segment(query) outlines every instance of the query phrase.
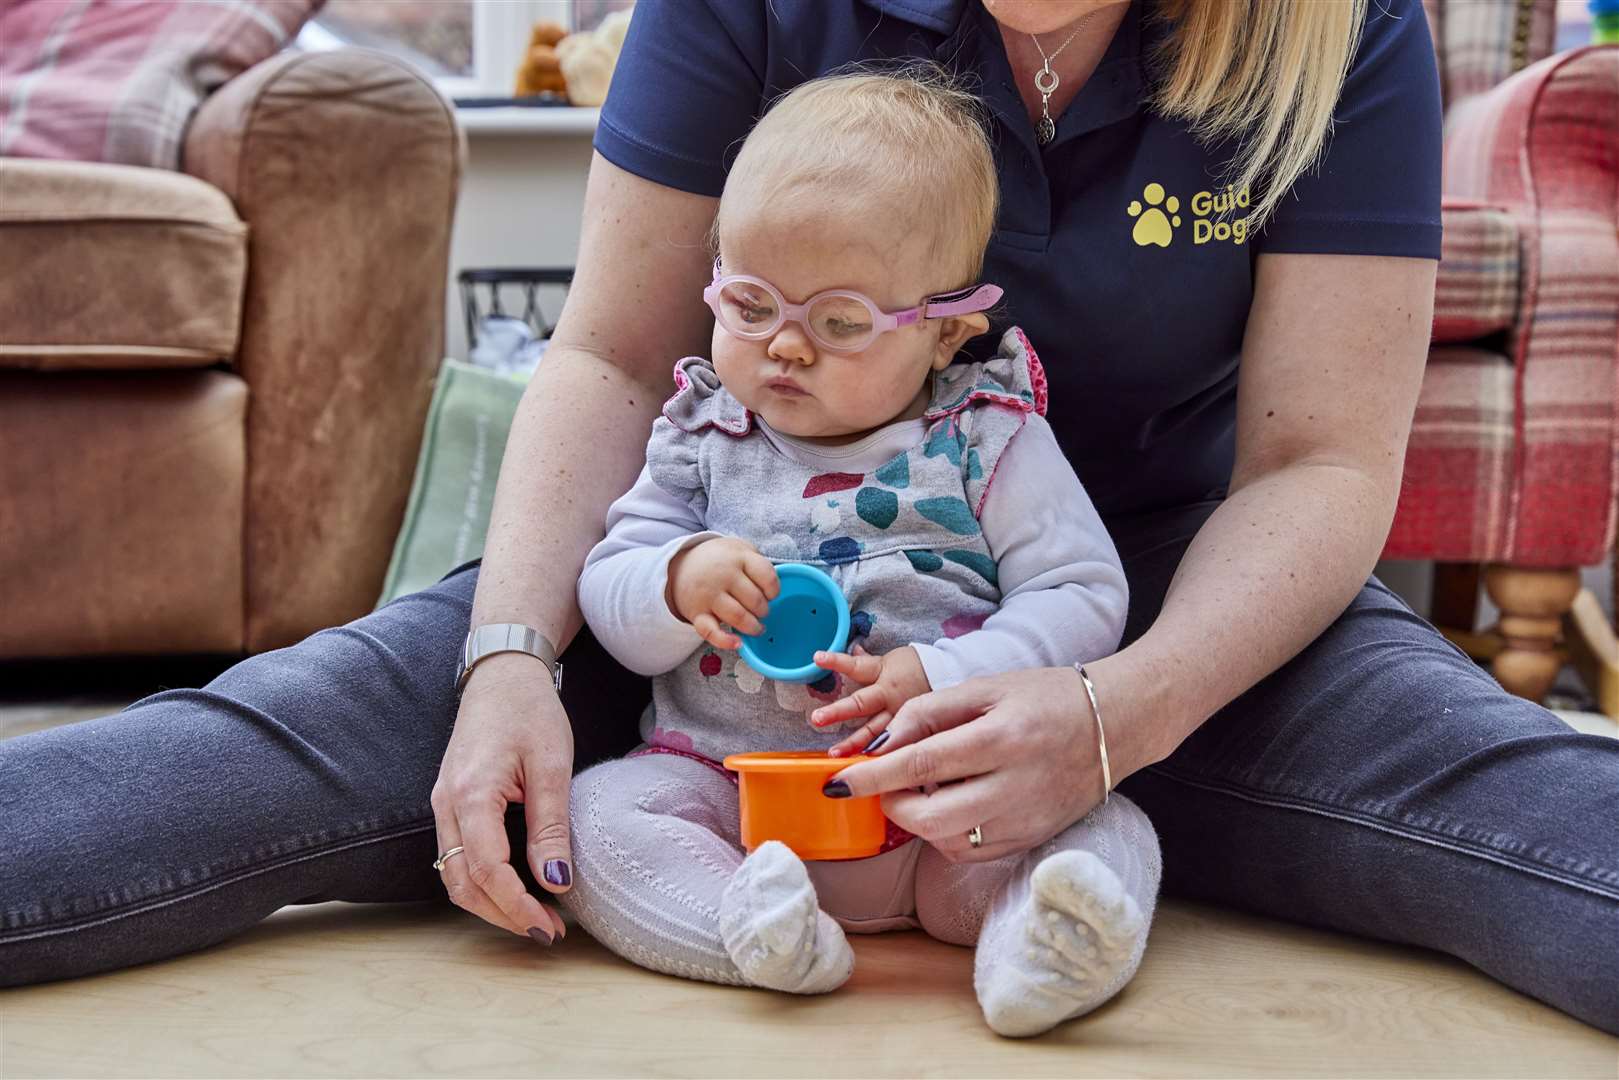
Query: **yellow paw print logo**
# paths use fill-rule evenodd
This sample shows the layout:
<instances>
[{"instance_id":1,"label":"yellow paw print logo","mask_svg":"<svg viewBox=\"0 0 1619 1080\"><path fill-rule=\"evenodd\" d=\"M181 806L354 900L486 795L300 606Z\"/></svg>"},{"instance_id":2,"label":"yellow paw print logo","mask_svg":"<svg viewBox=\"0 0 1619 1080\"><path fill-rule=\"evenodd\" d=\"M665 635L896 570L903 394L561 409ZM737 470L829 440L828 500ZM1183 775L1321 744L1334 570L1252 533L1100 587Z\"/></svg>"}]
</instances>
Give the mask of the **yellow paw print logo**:
<instances>
[{"instance_id":1,"label":"yellow paw print logo","mask_svg":"<svg viewBox=\"0 0 1619 1080\"><path fill-rule=\"evenodd\" d=\"M1162 185L1155 182L1146 184L1141 197L1147 205L1144 211L1141 200L1132 200L1127 209L1128 216L1137 219L1131 235L1137 246L1156 245L1162 247L1168 247L1173 238L1173 229L1181 224L1178 212L1180 205L1178 197L1170 196L1165 201L1165 191Z\"/></svg>"}]
</instances>

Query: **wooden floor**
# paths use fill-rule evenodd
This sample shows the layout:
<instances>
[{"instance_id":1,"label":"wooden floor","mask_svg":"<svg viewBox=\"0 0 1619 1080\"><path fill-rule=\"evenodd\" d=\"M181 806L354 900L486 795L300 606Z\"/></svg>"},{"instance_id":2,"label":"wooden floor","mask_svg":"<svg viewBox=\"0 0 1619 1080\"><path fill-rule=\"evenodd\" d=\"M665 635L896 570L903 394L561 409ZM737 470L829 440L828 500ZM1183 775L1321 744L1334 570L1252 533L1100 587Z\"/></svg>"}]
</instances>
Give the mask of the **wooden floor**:
<instances>
[{"instance_id":1,"label":"wooden floor","mask_svg":"<svg viewBox=\"0 0 1619 1080\"><path fill-rule=\"evenodd\" d=\"M578 930L549 951L494 930L455 910L425 905L356 906L335 904L283 911L242 938L204 953L113 974L0 993L0 1074L5 1077L762 1076L1277 1076L1616 1077L1619 1042L1441 957L1170 902L1163 905L1140 974L1122 995L1098 1012L1038 1040L1000 1040L983 1025L970 987L971 953L912 933L859 938L857 973L833 995L808 999L690 982L643 972L607 953Z\"/></svg>"},{"instance_id":2,"label":"wooden floor","mask_svg":"<svg viewBox=\"0 0 1619 1080\"><path fill-rule=\"evenodd\" d=\"M971 991L971 954L912 933L855 939L858 973L837 993L812 1000L701 984L646 973L608 954L578 930L550 950L513 938L445 905L328 905L284 910L239 939L200 954L97 977L0 992L0 1080L28 1077L737 1076L1074 1076L1619 1077L1619 1042L1444 957L1165 900L1137 980L1104 1009L1038 1040L1004 1041L985 1028ZM112 710L93 696L0 701L0 738ZM1613 733L1611 720L1570 716L1584 730Z\"/></svg>"}]
</instances>

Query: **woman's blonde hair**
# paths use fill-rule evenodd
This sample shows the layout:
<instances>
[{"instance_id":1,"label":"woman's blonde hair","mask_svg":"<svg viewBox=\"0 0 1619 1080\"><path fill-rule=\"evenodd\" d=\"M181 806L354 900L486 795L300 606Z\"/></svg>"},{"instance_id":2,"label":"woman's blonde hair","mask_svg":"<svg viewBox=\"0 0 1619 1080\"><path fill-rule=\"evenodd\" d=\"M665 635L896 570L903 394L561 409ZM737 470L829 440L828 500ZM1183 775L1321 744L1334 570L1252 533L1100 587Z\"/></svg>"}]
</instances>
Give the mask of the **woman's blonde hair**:
<instances>
[{"instance_id":1,"label":"woman's blonde hair","mask_svg":"<svg viewBox=\"0 0 1619 1080\"><path fill-rule=\"evenodd\" d=\"M917 62L881 70L857 66L801 84L777 100L750 132L729 172L709 241L715 251L743 191L757 207L814 196L881 208L935 237L933 253L941 280L932 283L936 292L976 282L998 213L998 178L981 103L936 64Z\"/></svg>"},{"instance_id":2,"label":"woman's blonde hair","mask_svg":"<svg viewBox=\"0 0 1619 1080\"><path fill-rule=\"evenodd\" d=\"M1268 218L1295 180L1316 163L1330 133L1333 114L1367 9L1367 0L1164 0L1160 10L1172 29L1154 59L1159 77L1152 104L1161 115L1188 123L1193 133L1208 144L1234 138L1237 149L1223 182L1255 192L1248 227L1254 230Z\"/></svg>"}]
</instances>

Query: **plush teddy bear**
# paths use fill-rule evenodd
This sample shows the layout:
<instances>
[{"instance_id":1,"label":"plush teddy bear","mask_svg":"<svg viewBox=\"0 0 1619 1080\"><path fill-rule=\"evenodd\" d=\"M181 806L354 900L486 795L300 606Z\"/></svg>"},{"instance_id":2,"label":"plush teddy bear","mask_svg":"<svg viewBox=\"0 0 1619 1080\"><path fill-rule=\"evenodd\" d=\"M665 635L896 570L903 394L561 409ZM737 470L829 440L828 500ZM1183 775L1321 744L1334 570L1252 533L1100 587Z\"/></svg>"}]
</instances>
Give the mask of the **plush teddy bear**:
<instances>
[{"instance_id":1,"label":"plush teddy bear","mask_svg":"<svg viewBox=\"0 0 1619 1080\"><path fill-rule=\"evenodd\" d=\"M571 34L555 46L570 103L577 106L599 106L604 102L615 64L622 47L631 16L631 10L620 10L609 14L593 32Z\"/></svg>"},{"instance_id":2,"label":"plush teddy bear","mask_svg":"<svg viewBox=\"0 0 1619 1080\"><path fill-rule=\"evenodd\" d=\"M555 22L541 21L533 27L528 48L517 72L515 93L517 97L531 96L549 92L561 94L566 92L567 86L556 47L568 36L563 28Z\"/></svg>"}]
</instances>

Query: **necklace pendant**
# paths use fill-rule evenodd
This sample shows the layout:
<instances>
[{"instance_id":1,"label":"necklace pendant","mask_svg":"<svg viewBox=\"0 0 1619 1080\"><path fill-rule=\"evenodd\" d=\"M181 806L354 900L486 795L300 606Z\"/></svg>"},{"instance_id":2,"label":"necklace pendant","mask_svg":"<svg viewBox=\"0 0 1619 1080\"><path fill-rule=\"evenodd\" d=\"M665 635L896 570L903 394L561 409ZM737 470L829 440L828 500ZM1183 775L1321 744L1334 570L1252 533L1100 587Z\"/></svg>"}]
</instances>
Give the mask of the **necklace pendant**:
<instances>
[{"instance_id":1,"label":"necklace pendant","mask_svg":"<svg viewBox=\"0 0 1619 1080\"><path fill-rule=\"evenodd\" d=\"M1036 138L1039 145L1044 146L1049 145L1055 137L1056 129L1053 120L1048 116L1043 116L1036 124Z\"/></svg>"}]
</instances>

